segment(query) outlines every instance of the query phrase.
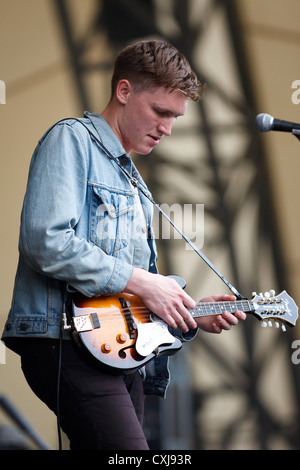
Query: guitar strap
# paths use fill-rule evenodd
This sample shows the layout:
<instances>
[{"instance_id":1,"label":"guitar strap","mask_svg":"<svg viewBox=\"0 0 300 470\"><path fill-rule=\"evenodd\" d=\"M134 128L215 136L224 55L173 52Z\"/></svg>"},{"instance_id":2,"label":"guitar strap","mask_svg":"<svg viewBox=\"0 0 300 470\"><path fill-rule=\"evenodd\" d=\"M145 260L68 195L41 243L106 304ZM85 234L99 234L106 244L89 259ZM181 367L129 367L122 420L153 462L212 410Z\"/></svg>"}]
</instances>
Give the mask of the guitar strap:
<instances>
[{"instance_id":1,"label":"guitar strap","mask_svg":"<svg viewBox=\"0 0 300 470\"><path fill-rule=\"evenodd\" d=\"M111 153L105 146L101 140L95 135L81 119L77 118L66 118L57 122L50 128L46 134L56 125L61 122L66 120L71 119L75 120L85 127L85 128L91 136L98 144L103 152L111 159L115 162L133 186L138 188L146 198L147 197L150 201L180 235L191 247L193 250L209 267L222 281L229 289L238 299L246 299L237 290L218 270L213 264L198 248L189 238L174 222L163 210L154 200L151 195L140 183L136 178L129 174L127 170L122 166L117 157L114 157ZM94 129L98 132L96 128Z\"/></svg>"}]
</instances>

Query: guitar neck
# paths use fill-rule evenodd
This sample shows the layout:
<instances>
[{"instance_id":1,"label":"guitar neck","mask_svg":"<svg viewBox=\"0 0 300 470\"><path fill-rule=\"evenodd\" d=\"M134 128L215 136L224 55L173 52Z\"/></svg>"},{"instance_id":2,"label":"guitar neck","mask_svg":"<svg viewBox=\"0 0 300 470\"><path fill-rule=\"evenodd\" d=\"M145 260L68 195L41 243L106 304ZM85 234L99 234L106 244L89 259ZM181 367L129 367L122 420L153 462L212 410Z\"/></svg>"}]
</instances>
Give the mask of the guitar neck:
<instances>
[{"instance_id":1,"label":"guitar neck","mask_svg":"<svg viewBox=\"0 0 300 470\"><path fill-rule=\"evenodd\" d=\"M241 300L232 302L229 301L225 302L201 302L197 303L195 309L189 310L191 314L194 318L213 315L218 315L226 311L232 313L238 311L251 312L255 310L253 302L249 300Z\"/></svg>"}]
</instances>

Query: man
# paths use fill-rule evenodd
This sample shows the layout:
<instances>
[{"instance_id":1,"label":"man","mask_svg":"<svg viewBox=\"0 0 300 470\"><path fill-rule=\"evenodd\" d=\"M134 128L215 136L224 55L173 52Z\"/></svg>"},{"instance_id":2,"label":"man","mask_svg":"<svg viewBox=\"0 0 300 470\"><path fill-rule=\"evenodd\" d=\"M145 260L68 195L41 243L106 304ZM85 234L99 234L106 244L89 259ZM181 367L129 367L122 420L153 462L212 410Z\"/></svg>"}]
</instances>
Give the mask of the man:
<instances>
[{"instance_id":1,"label":"man","mask_svg":"<svg viewBox=\"0 0 300 470\"><path fill-rule=\"evenodd\" d=\"M62 331L62 315L70 298L77 292L89 297L113 294L123 292L138 295L146 307L166 322L170 327L187 335L194 334L197 328L213 333L228 330L246 315L239 312L194 320L188 309L194 308L195 302L174 280L157 273L155 246L151 229L152 205L147 196L148 190L129 156L132 152L148 155L164 136L170 135L174 120L185 113L189 99L198 100L201 87L187 60L174 48L162 41L151 40L138 42L124 49L116 59L112 83L111 99L101 115L86 113L84 118L63 120L54 125L40 140L32 158L22 214L19 248L20 254L12 304L2 340L21 356L22 366L26 379L37 396L59 415L61 427L70 438L70 449L149 449L142 428L144 389L149 393L164 395L168 379L162 361L154 360L150 368L157 374L150 376L149 370L136 372L124 375L118 375L105 371L71 340L68 330ZM136 190L129 179L132 175L144 191ZM230 296L219 296L203 300L235 300ZM59 395L57 389L58 365L60 365L60 380ZM60 345L58 338L62 338L62 351ZM57 410L58 395L60 406Z\"/></svg>"}]
</instances>

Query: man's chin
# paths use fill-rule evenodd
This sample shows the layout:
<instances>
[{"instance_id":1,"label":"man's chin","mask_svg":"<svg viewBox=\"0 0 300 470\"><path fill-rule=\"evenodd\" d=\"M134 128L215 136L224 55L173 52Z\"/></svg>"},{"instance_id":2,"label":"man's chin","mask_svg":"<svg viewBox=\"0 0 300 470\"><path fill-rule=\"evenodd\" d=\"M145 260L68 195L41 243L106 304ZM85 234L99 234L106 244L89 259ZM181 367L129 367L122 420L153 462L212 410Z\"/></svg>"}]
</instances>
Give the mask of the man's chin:
<instances>
[{"instance_id":1,"label":"man's chin","mask_svg":"<svg viewBox=\"0 0 300 470\"><path fill-rule=\"evenodd\" d=\"M146 150L145 148L144 150L140 149L134 152L137 154L143 156L147 156L152 152L153 148L149 149Z\"/></svg>"}]
</instances>

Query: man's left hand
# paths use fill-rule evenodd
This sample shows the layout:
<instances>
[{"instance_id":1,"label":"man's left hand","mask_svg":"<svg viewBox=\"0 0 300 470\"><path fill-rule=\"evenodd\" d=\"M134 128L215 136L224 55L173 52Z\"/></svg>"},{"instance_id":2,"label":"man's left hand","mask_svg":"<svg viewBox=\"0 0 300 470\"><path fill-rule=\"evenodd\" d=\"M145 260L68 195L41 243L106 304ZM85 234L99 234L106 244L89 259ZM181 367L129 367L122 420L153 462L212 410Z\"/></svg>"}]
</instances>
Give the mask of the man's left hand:
<instances>
[{"instance_id":1,"label":"man's left hand","mask_svg":"<svg viewBox=\"0 0 300 470\"><path fill-rule=\"evenodd\" d=\"M226 311L219 315L211 315L211 316L195 318L197 324L200 329L206 332L220 334L224 330L230 330L232 326L236 326L240 320L246 320L246 315L243 311L238 311L231 313ZM211 302L230 301L234 302L237 298L235 296L227 295L222 295L218 296L213 296L201 299L200 302Z\"/></svg>"}]
</instances>

